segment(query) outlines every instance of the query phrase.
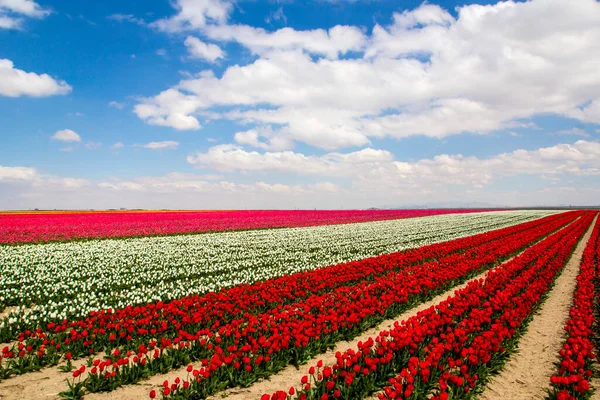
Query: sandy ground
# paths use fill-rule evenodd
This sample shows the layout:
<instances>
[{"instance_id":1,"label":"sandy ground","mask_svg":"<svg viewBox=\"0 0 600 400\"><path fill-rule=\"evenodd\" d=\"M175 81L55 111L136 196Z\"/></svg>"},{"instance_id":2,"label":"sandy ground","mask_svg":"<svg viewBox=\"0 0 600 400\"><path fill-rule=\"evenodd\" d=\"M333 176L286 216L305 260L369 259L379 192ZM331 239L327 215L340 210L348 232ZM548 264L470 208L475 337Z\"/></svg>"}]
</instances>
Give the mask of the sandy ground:
<instances>
[{"instance_id":1,"label":"sandy ground","mask_svg":"<svg viewBox=\"0 0 600 400\"><path fill-rule=\"evenodd\" d=\"M64 372L57 369L66 364L64 361L53 367L44 368L39 371L28 373L23 375L15 376L0 382L0 400L42 400L57 399L60 392L65 391L68 387L66 381L67 377L72 382L72 372ZM77 368L82 365L86 365L87 359L81 359L72 362L73 368ZM103 359L106 353L100 352L94 356L94 359ZM82 378L90 372L88 367Z\"/></svg>"},{"instance_id":2,"label":"sandy ground","mask_svg":"<svg viewBox=\"0 0 600 400\"><path fill-rule=\"evenodd\" d=\"M49 368L42 371L29 373L0 382L0 399L5 400L21 400L25 399L38 400L56 399L58 393L63 391L68 387L64 379L72 377L70 373L64 373L59 371L55 368ZM79 366L79 363L74 364Z\"/></svg>"},{"instance_id":3,"label":"sandy ground","mask_svg":"<svg viewBox=\"0 0 600 400\"><path fill-rule=\"evenodd\" d=\"M517 400L544 399L550 387L550 378L556 369L555 364L558 360L558 352L561 348L564 337L564 326L568 318L569 310L571 306L581 259L586 245L591 235L594 222L581 241L553 287L547 300L543 303L538 312L529 325L525 335L519 340L518 352L513 354L500 373L492 378L486 387L481 399L486 400Z\"/></svg>"},{"instance_id":4,"label":"sandy ground","mask_svg":"<svg viewBox=\"0 0 600 400\"><path fill-rule=\"evenodd\" d=\"M591 396L590 400L600 400L600 378L598 377L593 377L590 382L591 386L596 390L592 396ZM595 365L597 371L600 366L597 362Z\"/></svg>"}]
</instances>

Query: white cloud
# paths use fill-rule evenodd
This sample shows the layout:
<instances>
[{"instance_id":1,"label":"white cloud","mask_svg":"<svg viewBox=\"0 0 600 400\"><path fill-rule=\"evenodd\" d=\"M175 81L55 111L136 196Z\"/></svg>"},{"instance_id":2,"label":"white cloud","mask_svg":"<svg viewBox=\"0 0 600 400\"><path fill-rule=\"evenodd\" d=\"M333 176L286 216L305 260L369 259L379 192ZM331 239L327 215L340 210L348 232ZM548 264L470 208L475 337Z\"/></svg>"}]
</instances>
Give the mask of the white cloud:
<instances>
[{"instance_id":1,"label":"white cloud","mask_svg":"<svg viewBox=\"0 0 600 400\"><path fill-rule=\"evenodd\" d=\"M60 178L54 179L50 178L49 183L53 184L57 184L65 188L70 189L78 189L89 185L90 183L87 179L71 178Z\"/></svg>"},{"instance_id":2,"label":"white cloud","mask_svg":"<svg viewBox=\"0 0 600 400\"><path fill-rule=\"evenodd\" d=\"M44 207L49 208L108 208L113 207L196 208L199 200L208 208L263 208L361 207L439 202L443 199L466 202L478 201L501 205L518 205L597 204L600 189L589 186L589 181L600 179L600 142L581 140L571 144L563 144L532 150L517 150L484 158L468 157L457 154L446 154L414 161L398 161L387 151L368 148L350 153L333 152L320 156L310 156L291 151L262 153L244 150L234 145L217 146L189 158L190 162L201 168L226 170L222 175L172 173L164 175L92 182L78 178L44 175L33 168L0 166L0 190L7 195L0 198L0 208ZM304 176L305 184L292 184L272 181L272 172ZM228 171L261 172L265 174L255 181L238 183ZM535 185L524 184L519 190L507 190L491 185L507 177L515 182L536 181ZM579 188L575 181L586 182Z\"/></svg>"},{"instance_id":3,"label":"white cloud","mask_svg":"<svg viewBox=\"0 0 600 400\"><path fill-rule=\"evenodd\" d=\"M262 127L264 128L253 129L246 131L236 132L233 139L240 145L247 145L258 148L275 151L287 150L293 148L293 141L268 127ZM267 138L266 142L261 140L261 138Z\"/></svg>"},{"instance_id":4,"label":"white cloud","mask_svg":"<svg viewBox=\"0 0 600 400\"><path fill-rule=\"evenodd\" d=\"M526 2L505 1L494 5L469 5L458 8L457 19L438 6L425 3L414 10L396 14L391 26L376 25L368 38L356 27L336 27L328 31L298 31L288 28L272 32L242 25L224 25L225 17L217 24L197 24L196 28L213 40L238 41L260 56L247 66L232 65L219 77L206 73L185 79L155 97L142 99L135 111L145 122L183 129L200 129L203 114L224 106L234 110L220 113L221 118L262 126L273 125L273 130L291 140L327 149L369 145L371 137L388 137L401 138L414 135L426 135L439 138L466 132L485 134L495 130L513 127L518 122L539 114L558 114L593 123L600 123L600 77L597 66L600 61L600 3L594 0L579 0L567 3L561 0L533 0ZM364 58L338 59L339 54L359 49Z\"/></svg>"},{"instance_id":5,"label":"white cloud","mask_svg":"<svg viewBox=\"0 0 600 400\"><path fill-rule=\"evenodd\" d=\"M32 72L26 72L22 70L14 68L13 61L6 59L0 59L0 96L16 97L23 96L42 97L54 95L62 95L70 93L72 89L65 81L57 81L45 73L40 75Z\"/></svg>"},{"instance_id":6,"label":"white cloud","mask_svg":"<svg viewBox=\"0 0 600 400\"><path fill-rule=\"evenodd\" d=\"M283 11L283 7L279 7L276 11L272 12L265 18L265 22L270 23L274 21L281 21L285 24L287 24L287 17Z\"/></svg>"},{"instance_id":7,"label":"white cloud","mask_svg":"<svg viewBox=\"0 0 600 400\"><path fill-rule=\"evenodd\" d=\"M210 175L199 175L179 173L171 173L163 176L141 177L134 180L116 180L97 183L98 187L107 190L121 192L125 191L163 193L167 194L188 192L205 193L215 195L220 193L239 194L243 193L256 195L265 194L295 194L320 192L325 193L334 193L342 190L339 186L330 182L321 182L314 184L301 184L297 185L273 184L260 181L250 184L242 184L219 180L222 177Z\"/></svg>"},{"instance_id":8,"label":"white cloud","mask_svg":"<svg viewBox=\"0 0 600 400\"><path fill-rule=\"evenodd\" d=\"M31 181L37 178L38 175L36 170L34 168L24 167L9 167L0 165L0 182L13 181Z\"/></svg>"},{"instance_id":9,"label":"white cloud","mask_svg":"<svg viewBox=\"0 0 600 400\"><path fill-rule=\"evenodd\" d=\"M21 24L21 20L19 19L0 14L0 29L20 29Z\"/></svg>"},{"instance_id":10,"label":"white cloud","mask_svg":"<svg viewBox=\"0 0 600 400\"><path fill-rule=\"evenodd\" d=\"M448 26L455 22L454 18L445 10L440 7L441 6L424 3L419 7L412 11L407 10L400 14L395 12L393 16L395 26L402 28L413 28L421 25L426 26L435 25Z\"/></svg>"},{"instance_id":11,"label":"white cloud","mask_svg":"<svg viewBox=\"0 0 600 400\"><path fill-rule=\"evenodd\" d=\"M134 112L149 124L172 127L178 130L191 130L202 128L199 122L194 116L189 115L200 107L199 99L194 96L186 95L174 89L169 89L152 98L141 99L141 103L134 106Z\"/></svg>"},{"instance_id":12,"label":"white cloud","mask_svg":"<svg viewBox=\"0 0 600 400\"><path fill-rule=\"evenodd\" d=\"M508 153L504 153L485 159L474 157L466 157L460 154L450 155L445 154L412 162L394 160L393 155L388 151L369 148L349 153L329 153L322 156L306 155L290 151L261 153L254 151L247 151L236 145L220 145L212 147L205 153L199 152L188 157L188 162L198 167L226 171L259 172L270 173L275 172L299 175L313 175L351 179L356 187L375 189L383 187L400 192L410 189L431 190L450 185L469 185L477 188L489 184L499 177L524 175L545 176L561 175L584 176L600 176L600 142L579 140L573 144L561 144L535 150L518 150Z\"/></svg>"},{"instance_id":13,"label":"white cloud","mask_svg":"<svg viewBox=\"0 0 600 400\"><path fill-rule=\"evenodd\" d=\"M161 48L161 49L156 50L156 54L163 57L166 56L167 53L166 50Z\"/></svg>"},{"instance_id":14,"label":"white cloud","mask_svg":"<svg viewBox=\"0 0 600 400\"><path fill-rule=\"evenodd\" d=\"M303 50L309 53L324 55L330 58L335 58L340 54L344 54L351 51L361 51L367 43L367 38L359 28L351 26L336 26L328 30L320 29L300 31L287 27L271 32L261 28L257 28L245 25L221 25L215 26L211 25L206 27L204 31L206 35L214 40L225 41L236 41L249 49L256 54L263 54L275 50Z\"/></svg>"},{"instance_id":15,"label":"white cloud","mask_svg":"<svg viewBox=\"0 0 600 400\"><path fill-rule=\"evenodd\" d=\"M207 168L225 171L232 171L237 170L244 171L281 172L305 175L316 174L330 176L343 176L351 173L348 166L358 166L362 168L367 164L375 165L384 162L388 162L394 158L388 151L368 148L355 152L345 154L335 153L330 153L320 157L298 153L290 151L260 153L255 151L247 151L238 146L225 144L212 147L205 153L198 152L194 155L190 155L187 159L189 163L201 168Z\"/></svg>"},{"instance_id":16,"label":"white cloud","mask_svg":"<svg viewBox=\"0 0 600 400\"><path fill-rule=\"evenodd\" d=\"M122 142L118 141L120 142L117 142L110 147L113 149L120 149L124 147L125 146Z\"/></svg>"},{"instance_id":17,"label":"white cloud","mask_svg":"<svg viewBox=\"0 0 600 400\"><path fill-rule=\"evenodd\" d=\"M106 18L119 22L128 22L140 25L146 25L146 23L144 19L138 18L131 14L123 14L118 13L110 15Z\"/></svg>"},{"instance_id":18,"label":"white cloud","mask_svg":"<svg viewBox=\"0 0 600 400\"><path fill-rule=\"evenodd\" d=\"M72 130L68 129L63 129L65 130L60 130L56 132L55 133L51 138L51 139L64 142L81 142L81 138L79 134L78 134Z\"/></svg>"},{"instance_id":19,"label":"white cloud","mask_svg":"<svg viewBox=\"0 0 600 400\"><path fill-rule=\"evenodd\" d=\"M167 149L175 149L179 146L179 142L175 141L162 141L160 142L151 142L144 145L138 146L145 148L154 150Z\"/></svg>"},{"instance_id":20,"label":"white cloud","mask_svg":"<svg viewBox=\"0 0 600 400\"><path fill-rule=\"evenodd\" d=\"M166 32L178 32L202 28L209 23L216 23L218 24L225 23L233 7L231 2L223 0L175 0L174 6L179 12L174 16L159 20L152 23L151 26Z\"/></svg>"},{"instance_id":21,"label":"white cloud","mask_svg":"<svg viewBox=\"0 0 600 400\"><path fill-rule=\"evenodd\" d=\"M5 10L30 17L40 18L48 15L49 11L44 9L35 2L31 0L0 0L0 8Z\"/></svg>"},{"instance_id":22,"label":"white cloud","mask_svg":"<svg viewBox=\"0 0 600 400\"><path fill-rule=\"evenodd\" d=\"M124 109L125 105L126 104L119 102L115 101L111 101L108 103L109 107L112 107L120 110Z\"/></svg>"},{"instance_id":23,"label":"white cloud","mask_svg":"<svg viewBox=\"0 0 600 400\"><path fill-rule=\"evenodd\" d=\"M98 142L89 142L84 145L87 149L94 150L99 148L102 147L102 143Z\"/></svg>"},{"instance_id":24,"label":"white cloud","mask_svg":"<svg viewBox=\"0 0 600 400\"><path fill-rule=\"evenodd\" d=\"M23 21L22 16L27 17L40 19L50 14L49 10L43 8L33 0L0 0L0 29L21 29Z\"/></svg>"},{"instance_id":25,"label":"white cloud","mask_svg":"<svg viewBox=\"0 0 600 400\"><path fill-rule=\"evenodd\" d=\"M591 123L600 124L600 98L597 98L582 107L576 107L567 113L568 116L582 121Z\"/></svg>"},{"instance_id":26,"label":"white cloud","mask_svg":"<svg viewBox=\"0 0 600 400\"><path fill-rule=\"evenodd\" d=\"M68 189L75 189L87 186L90 182L87 180L79 178L61 177L52 175L42 174L38 172L35 168L25 167L9 167L0 165L0 183L9 184L27 184L34 188L40 189L52 187L56 187Z\"/></svg>"},{"instance_id":27,"label":"white cloud","mask_svg":"<svg viewBox=\"0 0 600 400\"><path fill-rule=\"evenodd\" d=\"M197 38L192 36L188 36L184 43L190 53L190 57L195 58L202 59L208 61L212 63L218 59L224 57L224 53L220 47L216 45L212 44L208 44L203 42Z\"/></svg>"},{"instance_id":28,"label":"white cloud","mask_svg":"<svg viewBox=\"0 0 600 400\"><path fill-rule=\"evenodd\" d=\"M584 130L583 129L574 127L574 128L563 130L556 132L557 135L571 135L580 136L588 138L591 136Z\"/></svg>"}]
</instances>

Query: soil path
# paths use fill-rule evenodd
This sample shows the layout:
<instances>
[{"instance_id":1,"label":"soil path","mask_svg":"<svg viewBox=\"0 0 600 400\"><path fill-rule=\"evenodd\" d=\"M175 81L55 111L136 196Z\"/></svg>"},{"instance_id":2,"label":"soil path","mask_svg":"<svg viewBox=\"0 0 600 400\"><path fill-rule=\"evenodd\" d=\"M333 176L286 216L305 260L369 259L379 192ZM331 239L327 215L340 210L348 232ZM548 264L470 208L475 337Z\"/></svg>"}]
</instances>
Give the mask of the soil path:
<instances>
[{"instance_id":1,"label":"soil path","mask_svg":"<svg viewBox=\"0 0 600 400\"><path fill-rule=\"evenodd\" d=\"M550 378L556 369L555 364L558 360L558 354L564 339L564 326L567 321L576 285L576 281L583 252L592 232L597 216L558 278L547 299L542 305L529 325L525 334L518 342L518 352L514 353L499 374L493 377L487 385L480 399L485 400L519 400L544 399L550 387Z\"/></svg>"}]
</instances>

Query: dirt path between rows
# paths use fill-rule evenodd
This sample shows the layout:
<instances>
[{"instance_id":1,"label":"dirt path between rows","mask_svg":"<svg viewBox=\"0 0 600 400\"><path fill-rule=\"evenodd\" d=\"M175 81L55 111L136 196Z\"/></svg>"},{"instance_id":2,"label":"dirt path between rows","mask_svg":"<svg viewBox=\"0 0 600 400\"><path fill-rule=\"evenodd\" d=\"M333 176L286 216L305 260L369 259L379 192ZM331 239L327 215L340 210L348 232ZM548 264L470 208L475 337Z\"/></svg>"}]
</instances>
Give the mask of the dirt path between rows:
<instances>
[{"instance_id":1,"label":"dirt path between rows","mask_svg":"<svg viewBox=\"0 0 600 400\"><path fill-rule=\"evenodd\" d=\"M57 398L58 393L67 389L66 378L72 379L72 374L60 372L54 367L38 372L32 372L0 382L0 400L19 400L26 399L47 400ZM74 363L78 367L81 363Z\"/></svg>"},{"instance_id":2,"label":"dirt path between rows","mask_svg":"<svg viewBox=\"0 0 600 400\"><path fill-rule=\"evenodd\" d=\"M529 325L525 334L518 342L518 352L514 353L499 374L493 377L487 385L480 399L485 400L520 400L545 399L547 392L550 388L550 377L556 370L555 364L558 360L558 353L561 348L564 338L564 326L568 318L574 291L576 287L576 281L583 252L592 232L596 217L571 257L549 294L548 298L542 305Z\"/></svg>"}]
</instances>

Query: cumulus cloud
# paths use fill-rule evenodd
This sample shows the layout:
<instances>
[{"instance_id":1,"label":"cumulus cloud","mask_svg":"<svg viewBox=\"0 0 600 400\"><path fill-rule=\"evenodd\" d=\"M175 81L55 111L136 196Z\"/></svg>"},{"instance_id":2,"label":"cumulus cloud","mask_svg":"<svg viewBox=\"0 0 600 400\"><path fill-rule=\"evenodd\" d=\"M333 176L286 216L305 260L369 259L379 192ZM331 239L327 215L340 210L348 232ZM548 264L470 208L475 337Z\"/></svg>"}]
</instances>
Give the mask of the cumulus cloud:
<instances>
[{"instance_id":1,"label":"cumulus cloud","mask_svg":"<svg viewBox=\"0 0 600 400\"><path fill-rule=\"evenodd\" d=\"M580 128L574 128L562 130L556 132L557 135L571 135L580 136L588 138L591 136L586 131Z\"/></svg>"},{"instance_id":2,"label":"cumulus cloud","mask_svg":"<svg viewBox=\"0 0 600 400\"><path fill-rule=\"evenodd\" d=\"M9 167L0 165L0 181L4 182L11 181L32 181L38 176L37 172L34 168L24 167Z\"/></svg>"},{"instance_id":3,"label":"cumulus cloud","mask_svg":"<svg viewBox=\"0 0 600 400\"><path fill-rule=\"evenodd\" d=\"M287 17L283 11L283 7L279 7L276 11L272 12L265 18L265 22L270 23L274 21L281 21L285 24L287 24Z\"/></svg>"},{"instance_id":4,"label":"cumulus cloud","mask_svg":"<svg viewBox=\"0 0 600 400\"><path fill-rule=\"evenodd\" d=\"M389 163L393 158L392 154L385 150L379 150L368 148L349 153L329 153L323 156L306 155L292 151L270 152L260 153L256 151L248 151L239 146L226 144L214 146L204 153L200 152L187 157L189 163L201 168L210 168L225 171L232 171L236 170L244 171L279 172L307 175L313 174L331 176L344 176L352 173L351 169L362 169L367 165L376 166L382 163Z\"/></svg>"},{"instance_id":5,"label":"cumulus cloud","mask_svg":"<svg viewBox=\"0 0 600 400\"><path fill-rule=\"evenodd\" d=\"M36 188L51 187L57 187L75 189L88 185L90 182L84 179L78 178L62 177L40 173L34 168L18 166L16 167L4 166L0 165L0 183L9 184L26 184Z\"/></svg>"},{"instance_id":6,"label":"cumulus cloud","mask_svg":"<svg viewBox=\"0 0 600 400\"><path fill-rule=\"evenodd\" d=\"M389 151L369 148L349 153L328 153L322 156L307 155L290 151L260 153L256 151L248 151L236 145L220 145L212 147L207 152L201 152L188 156L188 162L200 168L209 168L225 171L290 173L296 175L308 175L350 178L357 187L380 188L404 190L411 188L423 189L453 185L483 186L500 177L523 175L550 176L570 175L575 176L600 176L600 142L580 140L572 144L560 144L535 150L517 150L484 159L456 154L452 155L444 154L412 162L396 161Z\"/></svg>"},{"instance_id":7,"label":"cumulus cloud","mask_svg":"<svg viewBox=\"0 0 600 400\"><path fill-rule=\"evenodd\" d=\"M28 72L15 68L13 62L7 59L0 59L0 96L17 97L21 96L42 97L54 95L62 95L70 93L72 89L65 81L58 81L46 74L39 75L32 72Z\"/></svg>"},{"instance_id":8,"label":"cumulus cloud","mask_svg":"<svg viewBox=\"0 0 600 400\"><path fill-rule=\"evenodd\" d=\"M169 18L159 20L152 23L151 26L166 32L178 32L192 30L202 28L209 23L221 24L226 22L233 7L231 2L223 0L175 0L174 7L178 10L177 14Z\"/></svg>"},{"instance_id":9,"label":"cumulus cloud","mask_svg":"<svg viewBox=\"0 0 600 400\"><path fill-rule=\"evenodd\" d=\"M256 54L262 54L276 50L304 50L309 53L322 55L333 58L351 51L361 51L367 43L367 38L359 28L352 26L336 26L328 30L320 29L300 31L287 27L272 32L261 28L257 28L245 25L212 25L205 28L204 33L213 40L226 41L236 41Z\"/></svg>"},{"instance_id":10,"label":"cumulus cloud","mask_svg":"<svg viewBox=\"0 0 600 400\"><path fill-rule=\"evenodd\" d=\"M293 141L286 136L282 135L281 131L275 131L268 126L235 133L234 140L241 145L246 145L267 150L277 151L286 150L293 148Z\"/></svg>"},{"instance_id":11,"label":"cumulus cloud","mask_svg":"<svg viewBox=\"0 0 600 400\"><path fill-rule=\"evenodd\" d=\"M33 0L0 0L0 29L22 29L23 17L35 18L40 19L50 14L50 11L42 7Z\"/></svg>"},{"instance_id":12,"label":"cumulus cloud","mask_svg":"<svg viewBox=\"0 0 600 400\"><path fill-rule=\"evenodd\" d=\"M192 58L202 59L212 63L218 59L224 57L224 53L220 47L216 45L203 42L197 38L192 36L188 36L184 43L187 48L189 53Z\"/></svg>"},{"instance_id":13,"label":"cumulus cloud","mask_svg":"<svg viewBox=\"0 0 600 400\"><path fill-rule=\"evenodd\" d=\"M199 121L190 114L201 108L199 101L195 96L186 95L175 89L169 89L152 98L141 99L141 103L137 104L134 108L135 113L149 124L172 127L178 130L194 130L202 128Z\"/></svg>"},{"instance_id":14,"label":"cumulus cloud","mask_svg":"<svg viewBox=\"0 0 600 400\"><path fill-rule=\"evenodd\" d=\"M146 23L144 19L138 18L131 14L123 14L117 13L108 16L107 19L113 20L119 22L128 22L133 23L139 25L146 25Z\"/></svg>"},{"instance_id":15,"label":"cumulus cloud","mask_svg":"<svg viewBox=\"0 0 600 400\"><path fill-rule=\"evenodd\" d=\"M7 181L2 180L3 168L0 165L0 190L8 195L0 197L0 209L53 208L65 209L72 208L117 208L121 207L134 208L198 208L199 202L209 208L287 208L299 206L329 208L339 205L339 201L347 192L334 183L325 181L303 184L285 184L260 181L242 184L224 180L220 176L196 174L170 173L165 175L140 177L130 180L112 179L107 181L91 182L75 178L67 178L46 176L36 173L39 180ZM242 204L239 199L246 199Z\"/></svg>"},{"instance_id":16,"label":"cumulus cloud","mask_svg":"<svg viewBox=\"0 0 600 400\"><path fill-rule=\"evenodd\" d=\"M68 129L64 129L56 132L55 133L51 138L51 139L64 142L81 142L81 138L79 134L78 135L75 131Z\"/></svg>"},{"instance_id":17,"label":"cumulus cloud","mask_svg":"<svg viewBox=\"0 0 600 400\"><path fill-rule=\"evenodd\" d=\"M253 184L240 184L221 180L221 176L211 175L204 175L177 173L170 173L163 176L141 177L131 180L118 180L98 182L97 186L101 188L113 191L142 191L160 193L169 193L190 191L195 192L203 192L212 193L225 191L231 193L236 192L240 193L247 192L296 192L294 193L305 192L325 191L332 192L341 190L337 185L329 182L322 182L315 184L292 185L278 184L271 184L260 181Z\"/></svg>"},{"instance_id":18,"label":"cumulus cloud","mask_svg":"<svg viewBox=\"0 0 600 400\"><path fill-rule=\"evenodd\" d=\"M160 142L150 142L146 144L139 146L144 148L153 150L170 149L175 149L179 146L179 142L175 141L162 141Z\"/></svg>"},{"instance_id":19,"label":"cumulus cloud","mask_svg":"<svg viewBox=\"0 0 600 400\"><path fill-rule=\"evenodd\" d=\"M600 98L597 98L580 107L576 107L568 112L567 116L586 122L600 124Z\"/></svg>"},{"instance_id":20,"label":"cumulus cloud","mask_svg":"<svg viewBox=\"0 0 600 400\"><path fill-rule=\"evenodd\" d=\"M126 104L119 102L115 101L111 101L108 103L109 107L115 108L120 110L124 109L125 105Z\"/></svg>"},{"instance_id":21,"label":"cumulus cloud","mask_svg":"<svg viewBox=\"0 0 600 400\"><path fill-rule=\"evenodd\" d=\"M530 150L521 149L484 158L469 157L458 154L446 154L414 161L398 161L388 151L369 148L347 153L333 152L318 156L289 151L265 152L248 151L234 145L213 146L207 152L191 155L187 161L202 169L221 170L222 174L196 174L174 173L125 179L114 178L93 182L77 178L45 175L32 168L0 166L0 189L11 194L0 199L3 208L22 208L27 204L63 208L69 203L83 208L96 207L149 207L158 205L162 208L197 207L198 200L207 206L220 208L271 207L279 208L325 206L334 208L379 206L387 204L405 204L409 201L430 203L432 198L451 198L455 201L481 201L495 204L526 205L567 203L578 204L596 204L600 190L587 186L580 188L569 183L578 179L587 181L600 178L600 141L579 141ZM235 172L271 173L301 175L310 183L296 184L273 182L267 175L252 181L236 182ZM506 177L513 179L538 178L542 186L524 187L519 190L481 190ZM24 198L32 199L30 204Z\"/></svg>"},{"instance_id":22,"label":"cumulus cloud","mask_svg":"<svg viewBox=\"0 0 600 400\"><path fill-rule=\"evenodd\" d=\"M395 14L389 26L376 25L368 37L358 27L340 26L328 30L297 31L291 28L269 31L242 25L227 25L225 15L218 23L195 26L205 35L213 40L238 42L260 56L249 65L231 65L219 78L207 72L184 80L154 97L142 99L135 109L138 116L149 123L184 129L201 129L202 113L209 113L244 124L270 125L285 138L326 149L368 145L373 137L401 138L418 134L439 138L466 132L483 134L513 126L515 122L540 114L556 114L592 123L600 123L600 76L596 70L600 59L600 3L594 0L580 0L566 4L563 0L532 0L527 2L506 1L492 5L468 5L458 8L456 18L439 6L426 3L415 9ZM346 52L356 52L360 57L340 58ZM230 110L218 113L224 105Z\"/></svg>"}]
</instances>

